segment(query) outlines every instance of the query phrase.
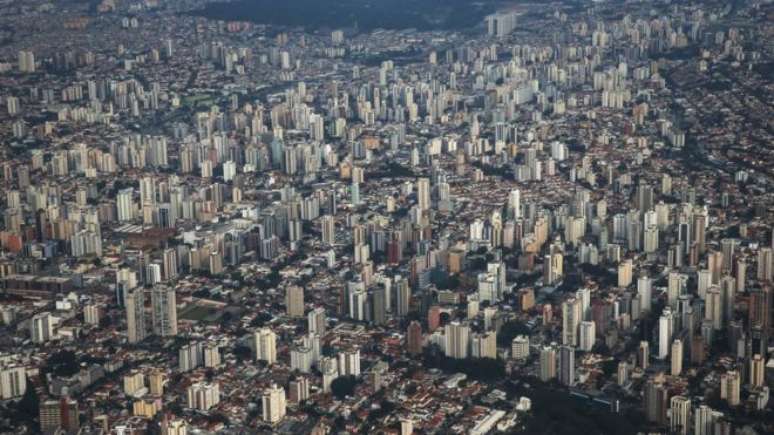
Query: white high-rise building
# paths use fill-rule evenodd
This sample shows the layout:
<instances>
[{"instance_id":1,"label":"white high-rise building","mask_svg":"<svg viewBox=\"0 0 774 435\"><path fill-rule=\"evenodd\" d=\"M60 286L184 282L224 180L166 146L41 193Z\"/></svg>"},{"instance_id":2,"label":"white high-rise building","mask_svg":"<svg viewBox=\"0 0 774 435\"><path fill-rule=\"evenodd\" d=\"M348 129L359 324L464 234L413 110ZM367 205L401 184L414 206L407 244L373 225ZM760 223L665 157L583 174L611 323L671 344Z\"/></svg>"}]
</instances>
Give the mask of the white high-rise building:
<instances>
[{"instance_id":1,"label":"white high-rise building","mask_svg":"<svg viewBox=\"0 0 774 435\"><path fill-rule=\"evenodd\" d=\"M44 312L43 313L39 313L33 316L31 320L31 338L33 343L42 344L52 339L54 335L53 320L50 312Z\"/></svg>"},{"instance_id":2,"label":"white high-rise building","mask_svg":"<svg viewBox=\"0 0 774 435\"><path fill-rule=\"evenodd\" d=\"M516 26L517 14L514 12L500 12L487 16L485 19L487 25L488 35L500 38L504 38L515 30Z\"/></svg>"},{"instance_id":3,"label":"white high-rise building","mask_svg":"<svg viewBox=\"0 0 774 435\"><path fill-rule=\"evenodd\" d=\"M455 321L445 326L444 334L445 340L445 355L450 358L463 359L468 357L469 351L469 334L470 336L469 326Z\"/></svg>"},{"instance_id":4,"label":"white high-rise building","mask_svg":"<svg viewBox=\"0 0 774 435\"><path fill-rule=\"evenodd\" d=\"M671 342L673 334L674 322L673 315L669 307L665 307L659 319L658 327L659 339L659 344L657 357L663 360L669 355Z\"/></svg>"},{"instance_id":5,"label":"white high-rise building","mask_svg":"<svg viewBox=\"0 0 774 435\"><path fill-rule=\"evenodd\" d=\"M529 357L529 337L524 335L519 335L513 339L511 347L511 354L512 358L517 359L523 359Z\"/></svg>"},{"instance_id":6,"label":"white high-rise building","mask_svg":"<svg viewBox=\"0 0 774 435\"><path fill-rule=\"evenodd\" d=\"M237 167L236 162L230 160L223 163L223 178L225 182L232 181L236 175L237 171Z\"/></svg>"},{"instance_id":7,"label":"white high-rise building","mask_svg":"<svg viewBox=\"0 0 774 435\"><path fill-rule=\"evenodd\" d=\"M582 320L582 304L580 300L574 297L572 297L562 303L562 322L563 326L562 333L562 344L573 346L578 346L578 330L580 323Z\"/></svg>"},{"instance_id":8,"label":"white high-rise building","mask_svg":"<svg viewBox=\"0 0 774 435\"><path fill-rule=\"evenodd\" d=\"M427 210L431 208L430 182L428 178L419 178L417 181L417 205L420 210Z\"/></svg>"},{"instance_id":9,"label":"white high-rise building","mask_svg":"<svg viewBox=\"0 0 774 435\"><path fill-rule=\"evenodd\" d=\"M276 334L268 327L262 328L254 334L254 347L256 358L254 359L265 361L269 364L275 363L277 358L276 351Z\"/></svg>"},{"instance_id":10,"label":"white high-rise building","mask_svg":"<svg viewBox=\"0 0 774 435\"><path fill-rule=\"evenodd\" d=\"M647 276L642 275L637 282L637 286L638 296L640 304L640 310L643 312L648 312L651 310L652 290L652 280Z\"/></svg>"},{"instance_id":11,"label":"white high-rise building","mask_svg":"<svg viewBox=\"0 0 774 435\"><path fill-rule=\"evenodd\" d=\"M595 336L596 332L595 323L594 321L584 321L580 323L580 343L579 348L584 351L589 352L591 351L595 343L596 338Z\"/></svg>"},{"instance_id":12,"label":"white high-rise building","mask_svg":"<svg viewBox=\"0 0 774 435\"><path fill-rule=\"evenodd\" d=\"M343 351L338 354L338 371L341 376L360 376L360 352L358 348L350 351Z\"/></svg>"},{"instance_id":13,"label":"white high-rise building","mask_svg":"<svg viewBox=\"0 0 774 435\"><path fill-rule=\"evenodd\" d=\"M187 392L187 403L189 408L202 411L206 411L217 405L220 401L220 392L218 383L198 382L188 387Z\"/></svg>"},{"instance_id":14,"label":"white high-rise building","mask_svg":"<svg viewBox=\"0 0 774 435\"><path fill-rule=\"evenodd\" d=\"M541 349L540 356L540 379L545 382L546 382L557 377L557 352L555 344L553 342L551 346L545 346Z\"/></svg>"},{"instance_id":15,"label":"white high-rise building","mask_svg":"<svg viewBox=\"0 0 774 435\"><path fill-rule=\"evenodd\" d=\"M320 365L321 370L323 377L323 392L327 393L330 392L330 388L332 381L339 377L338 364L336 360L333 358L326 357L321 360Z\"/></svg>"},{"instance_id":16,"label":"white high-rise building","mask_svg":"<svg viewBox=\"0 0 774 435\"><path fill-rule=\"evenodd\" d=\"M313 333L322 336L326 331L326 322L327 324L325 308L318 307L313 309L307 314L308 328L309 333Z\"/></svg>"},{"instance_id":17,"label":"white high-rise building","mask_svg":"<svg viewBox=\"0 0 774 435\"><path fill-rule=\"evenodd\" d=\"M478 333L473 333L470 341L471 346L470 356L474 358L484 358L497 359L496 331L488 331L480 334Z\"/></svg>"},{"instance_id":18,"label":"white high-rise building","mask_svg":"<svg viewBox=\"0 0 774 435\"><path fill-rule=\"evenodd\" d=\"M280 421L286 416L286 396L284 388L274 385L273 385L262 393L262 417L265 422L272 424L278 423Z\"/></svg>"},{"instance_id":19,"label":"white high-rise building","mask_svg":"<svg viewBox=\"0 0 774 435\"><path fill-rule=\"evenodd\" d=\"M670 410L669 414L670 418L670 432L676 434L688 435L690 427L691 401L689 398L680 395L670 398Z\"/></svg>"},{"instance_id":20,"label":"white high-rise building","mask_svg":"<svg viewBox=\"0 0 774 435\"><path fill-rule=\"evenodd\" d=\"M35 56L32 51L23 51L18 52L18 68L20 72L27 73L34 73L36 70L36 65Z\"/></svg>"},{"instance_id":21,"label":"white high-rise building","mask_svg":"<svg viewBox=\"0 0 774 435\"><path fill-rule=\"evenodd\" d=\"M672 344L671 351L671 376L678 376L682 373L683 353L683 345L681 339L675 339Z\"/></svg>"},{"instance_id":22,"label":"white high-rise building","mask_svg":"<svg viewBox=\"0 0 774 435\"><path fill-rule=\"evenodd\" d=\"M508 205L508 210L513 219L519 219L522 217L521 206L521 195L519 189L512 189L509 194Z\"/></svg>"},{"instance_id":23,"label":"white high-rise building","mask_svg":"<svg viewBox=\"0 0 774 435\"><path fill-rule=\"evenodd\" d=\"M724 415L722 412L716 411L706 405L701 404L697 409L694 415L694 429L693 433L697 435L713 435L715 432L715 423Z\"/></svg>"},{"instance_id":24,"label":"white high-rise building","mask_svg":"<svg viewBox=\"0 0 774 435\"><path fill-rule=\"evenodd\" d=\"M90 303L84 306L84 320L86 324L93 325L99 325L100 319L100 311L97 305L93 303Z\"/></svg>"},{"instance_id":25,"label":"white high-rise building","mask_svg":"<svg viewBox=\"0 0 774 435\"><path fill-rule=\"evenodd\" d=\"M310 373L314 362L314 353L312 348L305 346L292 346L290 350L290 366L292 370L297 370L302 373Z\"/></svg>"},{"instance_id":26,"label":"white high-rise building","mask_svg":"<svg viewBox=\"0 0 774 435\"><path fill-rule=\"evenodd\" d=\"M218 367L221 363L221 359L220 354L219 347L217 342L212 342L204 345L203 351L203 355L204 367L211 368Z\"/></svg>"},{"instance_id":27,"label":"white high-rise building","mask_svg":"<svg viewBox=\"0 0 774 435\"><path fill-rule=\"evenodd\" d=\"M26 369L21 366L10 366L0 368L0 399L5 400L11 399L23 396L27 388Z\"/></svg>"},{"instance_id":28,"label":"white high-rise building","mask_svg":"<svg viewBox=\"0 0 774 435\"><path fill-rule=\"evenodd\" d=\"M134 218L133 189L131 188L126 188L119 191L116 196L117 218L119 222L125 222L132 221Z\"/></svg>"},{"instance_id":29,"label":"white high-rise building","mask_svg":"<svg viewBox=\"0 0 774 435\"><path fill-rule=\"evenodd\" d=\"M194 342L183 346L178 350L179 358L179 370L182 372L187 372L203 365L204 361L204 348L202 342Z\"/></svg>"}]
</instances>

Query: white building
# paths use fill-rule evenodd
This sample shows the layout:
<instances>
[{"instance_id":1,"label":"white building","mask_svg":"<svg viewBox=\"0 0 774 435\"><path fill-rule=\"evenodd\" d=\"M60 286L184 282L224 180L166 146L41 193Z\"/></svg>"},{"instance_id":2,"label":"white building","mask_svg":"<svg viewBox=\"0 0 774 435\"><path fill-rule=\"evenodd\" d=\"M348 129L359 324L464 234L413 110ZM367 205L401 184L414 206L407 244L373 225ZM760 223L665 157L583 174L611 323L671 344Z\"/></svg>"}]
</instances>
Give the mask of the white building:
<instances>
[{"instance_id":1,"label":"white building","mask_svg":"<svg viewBox=\"0 0 774 435\"><path fill-rule=\"evenodd\" d=\"M262 416L264 421L269 423L274 424L282 420L286 414L286 396L284 388L278 387L277 385L273 385L262 393Z\"/></svg>"},{"instance_id":2,"label":"white building","mask_svg":"<svg viewBox=\"0 0 774 435\"><path fill-rule=\"evenodd\" d=\"M189 408L206 411L218 404L220 400L220 396L219 385L216 383L198 382L188 387L187 394L187 403Z\"/></svg>"}]
</instances>

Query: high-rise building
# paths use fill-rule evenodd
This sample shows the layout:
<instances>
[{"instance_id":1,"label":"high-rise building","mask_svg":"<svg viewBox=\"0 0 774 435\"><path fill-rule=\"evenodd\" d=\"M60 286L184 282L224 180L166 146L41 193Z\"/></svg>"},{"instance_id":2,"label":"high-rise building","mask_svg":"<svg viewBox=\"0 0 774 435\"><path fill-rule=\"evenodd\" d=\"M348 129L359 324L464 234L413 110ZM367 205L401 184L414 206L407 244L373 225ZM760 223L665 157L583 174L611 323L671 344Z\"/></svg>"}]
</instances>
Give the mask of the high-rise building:
<instances>
[{"instance_id":1,"label":"high-rise building","mask_svg":"<svg viewBox=\"0 0 774 435\"><path fill-rule=\"evenodd\" d=\"M431 208L430 182L428 178L419 178L417 181L417 205L419 209L423 211Z\"/></svg>"},{"instance_id":2,"label":"high-rise building","mask_svg":"<svg viewBox=\"0 0 774 435\"><path fill-rule=\"evenodd\" d=\"M178 332L177 315L176 292L174 288L161 285L158 285L153 288L151 293L152 311L152 321L154 333L162 337L176 336Z\"/></svg>"},{"instance_id":3,"label":"high-rise building","mask_svg":"<svg viewBox=\"0 0 774 435\"><path fill-rule=\"evenodd\" d=\"M560 361L559 382L563 385L573 387L576 381L575 370L575 349L571 346L565 345L560 347L560 355L559 357Z\"/></svg>"},{"instance_id":4,"label":"high-rise building","mask_svg":"<svg viewBox=\"0 0 774 435\"><path fill-rule=\"evenodd\" d=\"M499 12L494 14L488 15L485 19L487 26L488 35L500 38L506 37L516 29L517 15L515 12Z\"/></svg>"},{"instance_id":5,"label":"high-rise building","mask_svg":"<svg viewBox=\"0 0 774 435\"><path fill-rule=\"evenodd\" d=\"M740 376L738 372L734 370L731 370L721 375L720 383L721 389L720 398L726 400L729 406L736 406L740 404Z\"/></svg>"},{"instance_id":6,"label":"high-rise building","mask_svg":"<svg viewBox=\"0 0 774 435\"><path fill-rule=\"evenodd\" d=\"M295 403L300 403L304 401L309 399L310 393L310 386L309 379L304 376L299 376L289 382L288 397L289 401Z\"/></svg>"},{"instance_id":7,"label":"high-rise building","mask_svg":"<svg viewBox=\"0 0 774 435\"><path fill-rule=\"evenodd\" d=\"M281 421L286 416L286 397L284 388L280 387L275 384L265 390L262 395L262 417L264 421L271 424L275 424Z\"/></svg>"},{"instance_id":8,"label":"high-rise building","mask_svg":"<svg viewBox=\"0 0 774 435\"><path fill-rule=\"evenodd\" d=\"M696 435L712 435L716 433L715 431L716 425L723 416L723 413L714 410L706 405L701 404L696 410L694 416L694 428L693 433Z\"/></svg>"},{"instance_id":9,"label":"high-rise building","mask_svg":"<svg viewBox=\"0 0 774 435\"><path fill-rule=\"evenodd\" d=\"M580 339L579 348L586 352L590 352L595 344L596 336L596 330L594 321L584 321L580 323Z\"/></svg>"},{"instance_id":10,"label":"high-rise building","mask_svg":"<svg viewBox=\"0 0 774 435\"><path fill-rule=\"evenodd\" d=\"M643 390L644 393L643 398L647 421L663 425L667 424L667 418L669 404L668 401L668 390L663 384L652 379L648 379Z\"/></svg>"},{"instance_id":11,"label":"high-rise building","mask_svg":"<svg viewBox=\"0 0 774 435\"><path fill-rule=\"evenodd\" d=\"M542 347L540 354L540 378L543 382L547 382L557 377L557 354L556 347L552 342L552 345Z\"/></svg>"},{"instance_id":12,"label":"high-rise building","mask_svg":"<svg viewBox=\"0 0 774 435\"><path fill-rule=\"evenodd\" d=\"M421 325L418 321L414 320L408 326L406 339L407 343L407 350L409 354L414 355L419 355L422 351L423 338L422 335L422 329Z\"/></svg>"},{"instance_id":13,"label":"high-rise building","mask_svg":"<svg viewBox=\"0 0 774 435\"><path fill-rule=\"evenodd\" d=\"M770 311L772 303L771 297L772 291L767 287L751 289L749 293L749 302L748 317L751 328L756 326L764 330L768 329L771 325L771 315Z\"/></svg>"},{"instance_id":14,"label":"high-rise building","mask_svg":"<svg viewBox=\"0 0 774 435\"><path fill-rule=\"evenodd\" d=\"M627 287L632 284L633 264L631 260L625 260L619 264L618 269L618 287Z\"/></svg>"},{"instance_id":15,"label":"high-rise building","mask_svg":"<svg viewBox=\"0 0 774 435\"><path fill-rule=\"evenodd\" d=\"M317 334L321 336L325 334L327 328L326 326L327 322L325 309L321 307L316 307L307 314L308 332Z\"/></svg>"},{"instance_id":16,"label":"high-rise building","mask_svg":"<svg viewBox=\"0 0 774 435\"><path fill-rule=\"evenodd\" d=\"M268 365L275 363L277 358L276 351L276 334L269 327L265 327L255 332L253 339L254 350L255 352L255 359L265 361Z\"/></svg>"},{"instance_id":17,"label":"high-rise building","mask_svg":"<svg viewBox=\"0 0 774 435\"><path fill-rule=\"evenodd\" d=\"M400 420L401 425L400 434L401 435L411 435L414 433L413 426L413 421L409 419L404 418Z\"/></svg>"},{"instance_id":18,"label":"high-rise building","mask_svg":"<svg viewBox=\"0 0 774 435\"><path fill-rule=\"evenodd\" d=\"M557 252L545 255L543 265L543 280L545 284L550 285L559 281L563 275L563 256L561 252Z\"/></svg>"},{"instance_id":19,"label":"high-rise building","mask_svg":"<svg viewBox=\"0 0 774 435\"><path fill-rule=\"evenodd\" d=\"M38 344L42 344L54 338L54 322L51 313L47 312L43 312L34 315L31 320L30 329L32 342Z\"/></svg>"},{"instance_id":20,"label":"high-rise building","mask_svg":"<svg viewBox=\"0 0 774 435\"><path fill-rule=\"evenodd\" d=\"M163 251L163 258L164 280L172 280L178 276L177 253L176 249L172 248L168 248Z\"/></svg>"},{"instance_id":21,"label":"high-rise building","mask_svg":"<svg viewBox=\"0 0 774 435\"><path fill-rule=\"evenodd\" d=\"M651 310L652 292L652 280L646 274L638 278L637 285L637 292L640 304L640 312L648 312Z\"/></svg>"},{"instance_id":22,"label":"high-rise building","mask_svg":"<svg viewBox=\"0 0 774 435\"><path fill-rule=\"evenodd\" d=\"M735 272L736 284L736 290L741 293L744 293L746 290L747 266L747 261L743 258L739 258L736 262Z\"/></svg>"},{"instance_id":23,"label":"high-rise building","mask_svg":"<svg viewBox=\"0 0 774 435\"><path fill-rule=\"evenodd\" d=\"M758 253L757 270L757 278L761 281L772 281L774 274L774 252L771 247L764 247L759 249Z\"/></svg>"},{"instance_id":24,"label":"high-rise building","mask_svg":"<svg viewBox=\"0 0 774 435\"><path fill-rule=\"evenodd\" d=\"M285 301L287 313L287 316L299 318L304 316L304 289L299 286L290 286L286 288Z\"/></svg>"},{"instance_id":25,"label":"high-rise building","mask_svg":"<svg viewBox=\"0 0 774 435\"><path fill-rule=\"evenodd\" d=\"M626 361L622 361L618 363L617 372L617 380L619 386L624 386L629 381L630 369L629 365Z\"/></svg>"},{"instance_id":26,"label":"high-rise building","mask_svg":"<svg viewBox=\"0 0 774 435\"><path fill-rule=\"evenodd\" d=\"M663 361L669 354L672 337L674 333L674 319L670 307L665 307L659 319L658 328L659 339L658 344L659 344L657 357Z\"/></svg>"},{"instance_id":27,"label":"high-rise building","mask_svg":"<svg viewBox=\"0 0 774 435\"><path fill-rule=\"evenodd\" d=\"M678 376L682 373L683 357L683 345L681 339L676 339L672 342L671 353L671 376Z\"/></svg>"},{"instance_id":28,"label":"high-rise building","mask_svg":"<svg viewBox=\"0 0 774 435\"><path fill-rule=\"evenodd\" d=\"M508 203L508 207L509 217L516 219L522 219L521 200L521 193L519 189L512 189L509 194Z\"/></svg>"},{"instance_id":29,"label":"high-rise building","mask_svg":"<svg viewBox=\"0 0 774 435\"><path fill-rule=\"evenodd\" d=\"M680 395L670 398L670 433L688 435L691 425L690 419L691 415L691 402L689 398Z\"/></svg>"},{"instance_id":30,"label":"high-rise building","mask_svg":"<svg viewBox=\"0 0 774 435\"><path fill-rule=\"evenodd\" d=\"M178 362L180 372L187 372L203 365L204 364L203 343L199 341L183 345L178 352L179 357Z\"/></svg>"},{"instance_id":31,"label":"high-rise building","mask_svg":"<svg viewBox=\"0 0 774 435\"><path fill-rule=\"evenodd\" d=\"M124 188L126 189L119 190L116 196L117 218L119 222L125 222L132 221L134 218L133 188Z\"/></svg>"},{"instance_id":32,"label":"high-rise building","mask_svg":"<svg viewBox=\"0 0 774 435\"><path fill-rule=\"evenodd\" d=\"M360 376L360 350L356 348L352 350L343 351L338 353L338 371L341 376Z\"/></svg>"},{"instance_id":33,"label":"high-rise building","mask_svg":"<svg viewBox=\"0 0 774 435\"><path fill-rule=\"evenodd\" d=\"M333 358L326 357L321 360L320 364L321 370L323 377L323 392L327 393L330 392L330 388L332 381L339 377L338 368L338 362Z\"/></svg>"},{"instance_id":34,"label":"high-rise building","mask_svg":"<svg viewBox=\"0 0 774 435\"><path fill-rule=\"evenodd\" d=\"M18 52L18 68L20 72L25 73L36 73L36 65L35 56L32 51L25 51L23 50Z\"/></svg>"},{"instance_id":35,"label":"high-rise building","mask_svg":"<svg viewBox=\"0 0 774 435\"><path fill-rule=\"evenodd\" d=\"M761 354L754 354L750 361L750 372L749 376L750 380L750 386L755 387L761 387L765 385L766 362L765 361Z\"/></svg>"},{"instance_id":36,"label":"high-rise building","mask_svg":"<svg viewBox=\"0 0 774 435\"><path fill-rule=\"evenodd\" d=\"M709 320L714 330L718 331L722 329L723 321L723 315L724 311L723 306L723 299L719 287L715 286L711 286L706 292L705 299L705 320Z\"/></svg>"},{"instance_id":37,"label":"high-rise building","mask_svg":"<svg viewBox=\"0 0 774 435\"><path fill-rule=\"evenodd\" d=\"M53 434L61 428L61 413L59 400L47 400L41 402L39 406L39 423L41 432L45 434Z\"/></svg>"},{"instance_id":38,"label":"high-rise building","mask_svg":"<svg viewBox=\"0 0 774 435\"><path fill-rule=\"evenodd\" d=\"M99 325L100 321L100 309L95 303L89 303L85 305L83 310L84 316L84 323L91 325Z\"/></svg>"},{"instance_id":39,"label":"high-rise building","mask_svg":"<svg viewBox=\"0 0 774 435\"><path fill-rule=\"evenodd\" d=\"M314 357L314 353L311 347L303 345L292 345L290 351L290 364L291 370L296 370L302 373L310 373L312 368Z\"/></svg>"},{"instance_id":40,"label":"high-rise building","mask_svg":"<svg viewBox=\"0 0 774 435\"><path fill-rule=\"evenodd\" d=\"M127 331L128 343L138 343L145 339L147 335L145 320L145 296L142 288L139 288L127 294L125 298L126 304Z\"/></svg>"},{"instance_id":41,"label":"high-rise building","mask_svg":"<svg viewBox=\"0 0 774 435\"><path fill-rule=\"evenodd\" d=\"M202 411L206 411L219 404L220 400L220 389L218 383L201 382L197 382L188 387L187 392L187 404L189 408Z\"/></svg>"},{"instance_id":42,"label":"high-rise building","mask_svg":"<svg viewBox=\"0 0 774 435\"><path fill-rule=\"evenodd\" d=\"M669 307L677 308L677 302L680 296L686 292L687 286L688 276L677 272L670 272L668 276L667 298Z\"/></svg>"},{"instance_id":43,"label":"high-rise building","mask_svg":"<svg viewBox=\"0 0 774 435\"><path fill-rule=\"evenodd\" d=\"M333 216L330 215L326 215L321 218L321 225L322 243L328 245L335 245L335 220Z\"/></svg>"},{"instance_id":44,"label":"high-rise building","mask_svg":"<svg viewBox=\"0 0 774 435\"><path fill-rule=\"evenodd\" d=\"M530 344L528 336L522 335L518 335L512 340L511 349L511 354L512 358L517 359L524 359L528 357L530 352L529 346Z\"/></svg>"},{"instance_id":45,"label":"high-rise building","mask_svg":"<svg viewBox=\"0 0 774 435\"><path fill-rule=\"evenodd\" d=\"M395 285L397 297L396 313L398 317L404 317L408 315L410 310L411 302L411 288L407 279L396 279L394 283Z\"/></svg>"},{"instance_id":46,"label":"high-rise building","mask_svg":"<svg viewBox=\"0 0 774 435\"><path fill-rule=\"evenodd\" d=\"M27 387L26 369L21 366L14 366L13 365L5 367L0 366L0 400L14 399L23 396L26 391Z\"/></svg>"},{"instance_id":47,"label":"high-rise building","mask_svg":"<svg viewBox=\"0 0 774 435\"><path fill-rule=\"evenodd\" d=\"M123 376L123 390L124 394L131 396L136 394L141 391L145 389L145 377L143 373L137 370L133 370Z\"/></svg>"},{"instance_id":48,"label":"high-rise building","mask_svg":"<svg viewBox=\"0 0 774 435\"><path fill-rule=\"evenodd\" d=\"M187 426L185 421L181 419L174 419L170 420L164 417L161 423L161 435L187 435Z\"/></svg>"},{"instance_id":49,"label":"high-rise building","mask_svg":"<svg viewBox=\"0 0 774 435\"><path fill-rule=\"evenodd\" d=\"M204 367L211 368L218 367L221 363L220 352L219 347L217 342L211 342L204 345L203 352L203 361Z\"/></svg>"},{"instance_id":50,"label":"high-rise building","mask_svg":"<svg viewBox=\"0 0 774 435\"><path fill-rule=\"evenodd\" d=\"M445 342L445 355L448 357L458 359L463 359L468 357L469 343L469 325L455 321L445 326L444 332Z\"/></svg>"},{"instance_id":51,"label":"high-rise building","mask_svg":"<svg viewBox=\"0 0 774 435\"><path fill-rule=\"evenodd\" d=\"M580 300L574 297L572 297L562 303L562 344L573 346L577 346L578 342L578 330L580 323L583 319L582 314L582 305Z\"/></svg>"},{"instance_id":52,"label":"high-rise building","mask_svg":"<svg viewBox=\"0 0 774 435\"><path fill-rule=\"evenodd\" d=\"M637 358L637 362L638 366L644 370L648 369L649 363L650 354L649 347L649 343L646 341L641 341L638 349Z\"/></svg>"},{"instance_id":53,"label":"high-rise building","mask_svg":"<svg viewBox=\"0 0 774 435\"><path fill-rule=\"evenodd\" d=\"M702 256L706 251L706 237L707 217L705 213L701 212L694 214L693 218L693 228L692 228L694 237L693 241L697 244L698 252Z\"/></svg>"},{"instance_id":54,"label":"high-rise building","mask_svg":"<svg viewBox=\"0 0 774 435\"><path fill-rule=\"evenodd\" d=\"M483 333L473 333L470 342L471 351L470 352L470 356L474 358L484 358L497 359L496 331L487 331Z\"/></svg>"},{"instance_id":55,"label":"high-rise building","mask_svg":"<svg viewBox=\"0 0 774 435\"><path fill-rule=\"evenodd\" d=\"M77 400L64 397L58 400L46 400L41 402L39 406L39 419L41 432L45 434L53 434L62 431L68 434L74 434L78 432L80 428L79 408Z\"/></svg>"},{"instance_id":56,"label":"high-rise building","mask_svg":"<svg viewBox=\"0 0 774 435\"><path fill-rule=\"evenodd\" d=\"M148 382L150 393L153 396L158 397L163 396L164 390L164 386L166 382L166 375L163 371L159 370L154 370L149 373L148 378Z\"/></svg>"}]
</instances>

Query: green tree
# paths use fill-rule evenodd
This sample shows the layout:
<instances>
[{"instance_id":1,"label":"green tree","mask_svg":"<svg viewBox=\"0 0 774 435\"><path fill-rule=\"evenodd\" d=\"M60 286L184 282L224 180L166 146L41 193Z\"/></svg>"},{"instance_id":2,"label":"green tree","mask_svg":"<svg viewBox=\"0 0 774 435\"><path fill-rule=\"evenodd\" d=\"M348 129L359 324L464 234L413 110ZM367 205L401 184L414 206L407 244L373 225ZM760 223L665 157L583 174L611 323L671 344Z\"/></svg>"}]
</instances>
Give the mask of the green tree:
<instances>
[{"instance_id":1,"label":"green tree","mask_svg":"<svg viewBox=\"0 0 774 435\"><path fill-rule=\"evenodd\" d=\"M79 372L80 368L75 353L69 350L62 350L51 355L46 362L44 372L51 373L56 376L67 377L71 376Z\"/></svg>"},{"instance_id":2,"label":"green tree","mask_svg":"<svg viewBox=\"0 0 774 435\"><path fill-rule=\"evenodd\" d=\"M18 412L18 416L21 420L33 425L33 432L37 430L34 426L37 425L35 421L39 413L39 398L36 389L29 379L27 377L27 388L24 394L18 403L16 408Z\"/></svg>"},{"instance_id":3,"label":"green tree","mask_svg":"<svg viewBox=\"0 0 774 435\"><path fill-rule=\"evenodd\" d=\"M519 335L529 335L529 328L522 322L515 320L511 320L502 325L497 335L497 342L499 347L510 347L513 339Z\"/></svg>"},{"instance_id":4,"label":"green tree","mask_svg":"<svg viewBox=\"0 0 774 435\"><path fill-rule=\"evenodd\" d=\"M331 386L331 390L334 396L340 400L343 400L346 396L350 396L352 395L357 384L357 378L351 375L339 377L332 381Z\"/></svg>"}]
</instances>

